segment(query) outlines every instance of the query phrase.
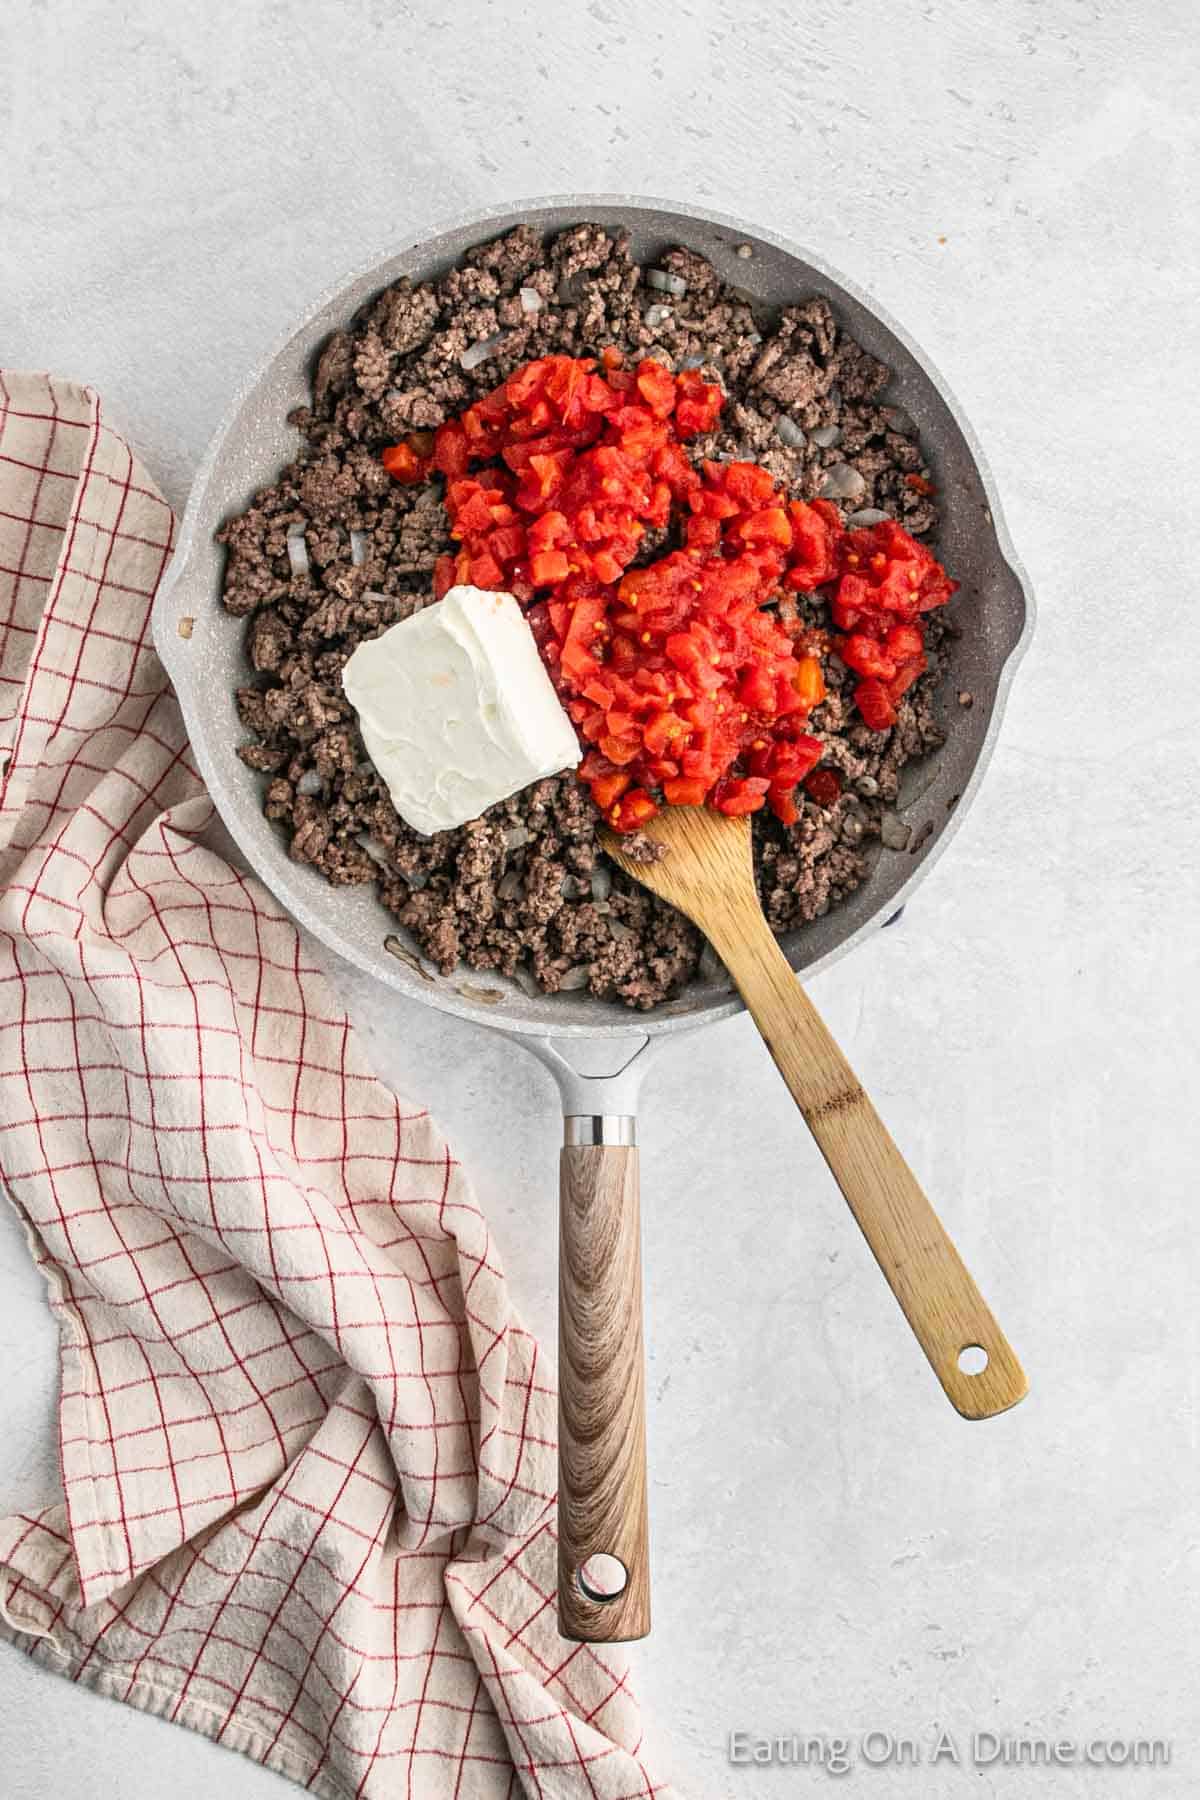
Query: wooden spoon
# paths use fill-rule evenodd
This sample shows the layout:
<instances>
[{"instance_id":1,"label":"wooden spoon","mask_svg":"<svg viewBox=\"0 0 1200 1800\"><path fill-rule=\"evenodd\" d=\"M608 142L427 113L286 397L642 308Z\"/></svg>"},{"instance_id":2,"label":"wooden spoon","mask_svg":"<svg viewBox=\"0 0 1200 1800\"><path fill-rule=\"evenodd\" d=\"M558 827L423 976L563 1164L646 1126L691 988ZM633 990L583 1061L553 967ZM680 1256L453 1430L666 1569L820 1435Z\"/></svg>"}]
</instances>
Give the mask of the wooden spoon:
<instances>
[{"instance_id":1,"label":"wooden spoon","mask_svg":"<svg viewBox=\"0 0 1200 1800\"><path fill-rule=\"evenodd\" d=\"M900 1305L950 1401L962 1416L974 1420L1000 1414L1022 1400L1029 1386L1021 1366L931 1206L822 1019L799 984L762 913L754 884L749 818L723 816L704 808L667 807L647 825L645 834L670 852L656 863L632 861L619 835L602 832L606 852L632 877L693 920L723 959Z\"/></svg>"}]
</instances>

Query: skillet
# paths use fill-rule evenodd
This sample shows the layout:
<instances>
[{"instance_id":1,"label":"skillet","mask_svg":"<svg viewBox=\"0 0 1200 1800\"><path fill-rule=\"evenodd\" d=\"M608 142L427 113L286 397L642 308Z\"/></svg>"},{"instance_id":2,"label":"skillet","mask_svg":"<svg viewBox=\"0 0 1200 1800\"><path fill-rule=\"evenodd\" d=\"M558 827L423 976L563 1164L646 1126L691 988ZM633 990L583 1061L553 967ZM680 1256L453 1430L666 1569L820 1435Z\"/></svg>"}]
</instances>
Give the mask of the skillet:
<instances>
[{"instance_id":1,"label":"skillet","mask_svg":"<svg viewBox=\"0 0 1200 1800\"><path fill-rule=\"evenodd\" d=\"M535 200L452 222L379 258L328 292L240 385L197 473L173 560L154 607L155 644L176 690L200 772L235 842L253 870L316 938L402 995L505 1033L540 1058L558 1082L566 1124L561 1175L563 1270L571 1268L571 1200L609 1185L622 1196L622 1226L607 1246L598 1291L624 1296L615 1336L612 1316L598 1319L588 1358L571 1370L576 1393L600 1395L617 1365L635 1427L625 1468L594 1466L560 1480L560 1525L575 1505L589 1521L609 1517L626 1553L613 1564L610 1543L571 1531L572 1555L560 1564L559 1618L564 1635L599 1642L644 1635L648 1622L635 1130L638 1087L651 1056L681 1034L735 1015L743 1002L703 970L678 997L642 1015L586 994L533 995L509 977L461 970L444 977L424 961L370 888L334 889L317 871L289 860L285 841L261 812L262 783L235 754L244 735L233 694L253 676L244 649L244 623L220 607L224 559L214 534L296 451L287 414L308 400L312 366L323 341L396 278L424 281L445 271L469 248L526 221L547 234L586 220L630 231L633 256L649 260L676 243L696 250L763 309L822 295L851 334L894 371L884 399L912 415L940 496L939 554L962 584L953 609L962 633L941 649L940 708L952 729L936 756L905 768L898 807L914 848L901 854L877 849L871 877L842 904L780 940L793 970L815 975L896 915L945 850L979 787L993 751L1009 687L1034 625L1032 595L1008 536L991 478L974 433L937 370L908 334L851 282L781 237L723 215L635 197L586 195ZM952 703L963 688L974 696L969 711ZM632 1493L632 1524L615 1500Z\"/></svg>"}]
</instances>

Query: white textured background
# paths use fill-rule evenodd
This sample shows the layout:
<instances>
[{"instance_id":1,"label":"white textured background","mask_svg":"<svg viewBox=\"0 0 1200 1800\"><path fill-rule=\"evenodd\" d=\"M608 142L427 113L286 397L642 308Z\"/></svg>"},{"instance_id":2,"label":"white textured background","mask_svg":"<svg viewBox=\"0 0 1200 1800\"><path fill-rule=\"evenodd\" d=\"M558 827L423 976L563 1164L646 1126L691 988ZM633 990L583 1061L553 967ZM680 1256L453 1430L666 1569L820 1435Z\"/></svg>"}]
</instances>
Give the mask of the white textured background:
<instances>
[{"instance_id":1,"label":"white textured background","mask_svg":"<svg viewBox=\"0 0 1200 1800\"><path fill-rule=\"evenodd\" d=\"M930 349L981 433L1042 609L994 765L970 819L902 922L813 985L817 998L944 1214L1032 1374L1033 1394L1013 1415L971 1428L943 1402L760 1046L741 1020L675 1049L651 1077L643 1126L657 1630L637 1658L661 1764L693 1798L816 1793L828 1775L727 1767L728 1731L973 1730L1174 1738L1169 1771L857 1770L842 1785L866 1796L1188 1796L1200 1789L1196 1048L1198 1044L1197 528L1198 26L1192 1L686 0L681 4L224 0L9 0L0 13L0 357L92 380L177 504L234 379L332 278L448 214L567 189L649 192L737 212L809 245L872 291ZM524 1309L541 1332L552 1331L554 1098L545 1076L501 1041L386 996L335 970L386 1078L432 1102L488 1204ZM9 1800L84 1793L147 1800L282 1795L280 1781L193 1737L72 1689L0 1650L0 1792ZM53 1481L53 1335L21 1242L0 1222L0 1507L43 1500Z\"/></svg>"}]
</instances>

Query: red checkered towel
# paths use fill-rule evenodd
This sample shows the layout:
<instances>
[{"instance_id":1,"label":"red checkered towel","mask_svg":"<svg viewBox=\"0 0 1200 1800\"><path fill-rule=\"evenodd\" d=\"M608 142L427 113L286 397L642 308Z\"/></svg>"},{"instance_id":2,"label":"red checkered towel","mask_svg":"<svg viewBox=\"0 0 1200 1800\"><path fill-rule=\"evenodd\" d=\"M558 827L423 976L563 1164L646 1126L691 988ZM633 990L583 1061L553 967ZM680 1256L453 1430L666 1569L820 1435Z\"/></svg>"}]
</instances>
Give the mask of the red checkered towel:
<instances>
[{"instance_id":1,"label":"red checkered towel","mask_svg":"<svg viewBox=\"0 0 1200 1800\"><path fill-rule=\"evenodd\" d=\"M213 809L191 765L179 712L149 641L150 602L171 551L172 515L88 389L38 375L0 376L0 1179L25 1224L61 1327L61 1498L0 1522L0 1631L50 1669L200 1731L330 1796L557 1795L610 1800L658 1792L639 1757L640 1729L621 1653L561 1641L554 1619L554 1415L551 1371L513 1313L489 1230L453 1157L424 1113L377 1083L307 946L266 892L212 848Z\"/></svg>"}]
</instances>

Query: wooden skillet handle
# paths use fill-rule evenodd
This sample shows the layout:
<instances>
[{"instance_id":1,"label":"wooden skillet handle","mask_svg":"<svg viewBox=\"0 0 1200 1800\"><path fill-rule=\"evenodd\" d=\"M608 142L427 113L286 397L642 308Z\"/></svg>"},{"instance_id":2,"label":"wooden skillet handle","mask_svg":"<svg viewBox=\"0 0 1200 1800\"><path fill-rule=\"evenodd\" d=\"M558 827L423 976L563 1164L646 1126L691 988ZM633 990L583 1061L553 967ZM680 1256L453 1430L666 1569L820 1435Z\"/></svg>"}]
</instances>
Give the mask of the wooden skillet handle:
<instances>
[{"instance_id":1,"label":"wooden skillet handle","mask_svg":"<svg viewBox=\"0 0 1200 1800\"><path fill-rule=\"evenodd\" d=\"M572 1128L620 1126L631 1140L633 1120L569 1118L560 1168L558 1607L559 1631L568 1640L609 1643L645 1637L650 1627L638 1154L632 1142L571 1142ZM626 1574L623 1588L615 1565L595 1558L616 1558Z\"/></svg>"},{"instance_id":2,"label":"wooden skillet handle","mask_svg":"<svg viewBox=\"0 0 1200 1800\"><path fill-rule=\"evenodd\" d=\"M1022 1400L1029 1386L1019 1362L932 1207L818 1012L800 985L755 902L731 910L720 921L706 920L706 927L736 983L868 1243L952 1405L967 1419L990 1418ZM959 1355L972 1349L986 1352L986 1367L974 1374L960 1366Z\"/></svg>"}]
</instances>

